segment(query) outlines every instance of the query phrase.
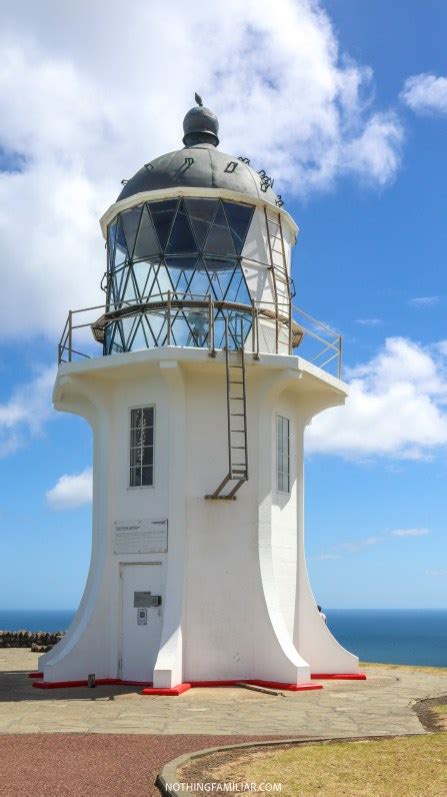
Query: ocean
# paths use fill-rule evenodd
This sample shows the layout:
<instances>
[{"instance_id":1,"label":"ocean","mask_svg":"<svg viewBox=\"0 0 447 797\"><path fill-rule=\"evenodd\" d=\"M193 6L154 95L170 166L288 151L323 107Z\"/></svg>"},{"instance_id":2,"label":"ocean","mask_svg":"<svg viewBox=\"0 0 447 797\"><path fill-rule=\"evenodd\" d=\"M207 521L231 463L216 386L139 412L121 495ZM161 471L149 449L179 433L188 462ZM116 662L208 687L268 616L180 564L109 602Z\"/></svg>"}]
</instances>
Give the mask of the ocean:
<instances>
[{"instance_id":1,"label":"ocean","mask_svg":"<svg viewBox=\"0 0 447 797\"><path fill-rule=\"evenodd\" d=\"M329 627L336 638L346 649L355 653L364 661L374 662L447 667L447 610L341 610L334 609L326 611Z\"/></svg>"},{"instance_id":2,"label":"ocean","mask_svg":"<svg viewBox=\"0 0 447 797\"><path fill-rule=\"evenodd\" d=\"M447 610L369 610L325 609L330 630L344 647L359 656L361 660L374 662L447 667ZM0 610L0 630L58 631L67 629L76 613L72 610Z\"/></svg>"}]
</instances>

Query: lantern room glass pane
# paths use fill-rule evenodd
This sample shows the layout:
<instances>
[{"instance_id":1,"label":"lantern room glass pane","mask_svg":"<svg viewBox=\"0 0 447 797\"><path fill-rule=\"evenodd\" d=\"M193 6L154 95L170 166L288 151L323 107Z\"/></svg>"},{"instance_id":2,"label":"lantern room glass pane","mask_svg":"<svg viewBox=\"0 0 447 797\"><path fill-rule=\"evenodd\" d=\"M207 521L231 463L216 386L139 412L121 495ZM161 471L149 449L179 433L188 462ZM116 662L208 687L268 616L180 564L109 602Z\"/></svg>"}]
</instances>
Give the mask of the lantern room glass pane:
<instances>
[{"instance_id":1,"label":"lantern room glass pane","mask_svg":"<svg viewBox=\"0 0 447 797\"><path fill-rule=\"evenodd\" d=\"M189 198L184 201L196 240L198 250L202 249L206 238L208 234L219 204L219 200L193 198Z\"/></svg>"},{"instance_id":2,"label":"lantern room glass pane","mask_svg":"<svg viewBox=\"0 0 447 797\"><path fill-rule=\"evenodd\" d=\"M134 259L146 258L160 253L160 246L147 206L144 206L142 213L140 223L136 238L133 254Z\"/></svg>"},{"instance_id":3,"label":"lantern room glass pane","mask_svg":"<svg viewBox=\"0 0 447 797\"><path fill-rule=\"evenodd\" d=\"M242 251L254 211L254 208L249 206L227 201L223 201L223 205L236 249L236 253L240 255Z\"/></svg>"},{"instance_id":4,"label":"lantern room glass pane","mask_svg":"<svg viewBox=\"0 0 447 797\"><path fill-rule=\"evenodd\" d=\"M127 249L130 258L132 258L137 234L139 228L141 216L142 206L130 209L121 213L121 218L124 236L126 241Z\"/></svg>"},{"instance_id":5,"label":"lantern room glass pane","mask_svg":"<svg viewBox=\"0 0 447 797\"><path fill-rule=\"evenodd\" d=\"M194 238L188 216L185 211L183 203L181 203L172 226L168 243L166 247L166 253L185 253L197 251L198 247Z\"/></svg>"},{"instance_id":6,"label":"lantern room glass pane","mask_svg":"<svg viewBox=\"0 0 447 797\"><path fill-rule=\"evenodd\" d=\"M219 206L215 218L205 242L204 247L205 252L209 253L213 253L221 255L235 255L235 249L233 239L228 226L227 221L222 205L219 202Z\"/></svg>"},{"instance_id":7,"label":"lantern room glass pane","mask_svg":"<svg viewBox=\"0 0 447 797\"><path fill-rule=\"evenodd\" d=\"M150 212L162 251L165 249L171 228L176 212L178 205L178 200L166 200L164 201L148 203L147 207L150 209Z\"/></svg>"}]
</instances>

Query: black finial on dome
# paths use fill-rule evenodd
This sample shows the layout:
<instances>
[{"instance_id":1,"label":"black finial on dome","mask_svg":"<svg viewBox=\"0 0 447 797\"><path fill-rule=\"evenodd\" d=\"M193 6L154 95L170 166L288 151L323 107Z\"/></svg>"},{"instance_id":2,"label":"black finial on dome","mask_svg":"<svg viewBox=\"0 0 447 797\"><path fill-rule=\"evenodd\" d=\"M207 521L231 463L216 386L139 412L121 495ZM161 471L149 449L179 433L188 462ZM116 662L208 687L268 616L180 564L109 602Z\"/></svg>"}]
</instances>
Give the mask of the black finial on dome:
<instances>
[{"instance_id":1,"label":"black finial on dome","mask_svg":"<svg viewBox=\"0 0 447 797\"><path fill-rule=\"evenodd\" d=\"M183 124L184 133L183 142L186 147L202 144L209 144L215 147L219 144L218 132L219 128L219 124L216 115L209 109L203 106L203 102L201 96L195 93L195 99L198 105L190 110L189 110L184 119Z\"/></svg>"}]
</instances>

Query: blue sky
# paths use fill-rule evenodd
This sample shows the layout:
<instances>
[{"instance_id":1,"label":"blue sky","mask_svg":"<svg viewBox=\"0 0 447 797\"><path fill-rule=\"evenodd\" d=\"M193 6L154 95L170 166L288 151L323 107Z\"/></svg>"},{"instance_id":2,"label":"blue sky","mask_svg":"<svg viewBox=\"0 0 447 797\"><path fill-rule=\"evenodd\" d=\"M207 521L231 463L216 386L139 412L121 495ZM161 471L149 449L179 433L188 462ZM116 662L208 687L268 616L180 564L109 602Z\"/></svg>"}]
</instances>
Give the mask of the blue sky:
<instances>
[{"instance_id":1,"label":"blue sky","mask_svg":"<svg viewBox=\"0 0 447 797\"><path fill-rule=\"evenodd\" d=\"M101 10L80 3L73 16L48 0L36 13L32 4L8 10L0 38L6 54L0 70L0 247L5 283L1 314L0 387L1 562L0 608L76 608L88 570L91 537L87 474L91 461L91 435L82 420L51 412L50 393L59 335L67 309L102 301L96 289L106 264L97 220L119 193L120 184L147 160L178 145L181 120L197 89L220 117L224 150L250 156L272 174L301 230L293 263L298 305L343 332L347 381L352 383L350 405L315 422L309 431L306 464L306 542L310 575L316 598L326 607L447 607L446 475L447 417L446 151L447 111L447 6L444 2L327 0L322 6L281 0L274 16L268 2L215 4L204 21L197 2L188 13L175 0L148 16L145 2L137 2L124 24L117 4L111 3L105 38ZM176 21L178 71L164 53L170 13ZM135 39L159 27L150 70ZM115 38L135 42L127 66L117 72ZM285 33L277 19L288 18Z\"/></svg>"}]
</instances>

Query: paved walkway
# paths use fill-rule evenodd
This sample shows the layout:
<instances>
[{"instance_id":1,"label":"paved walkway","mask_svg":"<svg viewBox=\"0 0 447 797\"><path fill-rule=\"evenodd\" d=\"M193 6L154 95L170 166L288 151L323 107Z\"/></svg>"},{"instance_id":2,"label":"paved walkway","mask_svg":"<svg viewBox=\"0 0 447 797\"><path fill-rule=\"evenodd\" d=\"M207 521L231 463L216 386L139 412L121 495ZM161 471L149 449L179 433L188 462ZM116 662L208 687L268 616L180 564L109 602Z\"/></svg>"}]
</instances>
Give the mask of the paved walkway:
<instances>
[{"instance_id":1,"label":"paved walkway","mask_svg":"<svg viewBox=\"0 0 447 797\"><path fill-rule=\"evenodd\" d=\"M307 737L323 736L334 737L420 733L425 732L411 706L417 700L447 694L447 673L367 667L368 681L324 681L324 689L311 692L285 693L280 696L271 696L239 688L211 689L193 689L178 697L144 697L134 687L98 687L94 690L81 688L43 691L33 688L26 674L37 667L37 656L24 649L0 650L0 734L59 733L205 735Z\"/></svg>"}]
</instances>

